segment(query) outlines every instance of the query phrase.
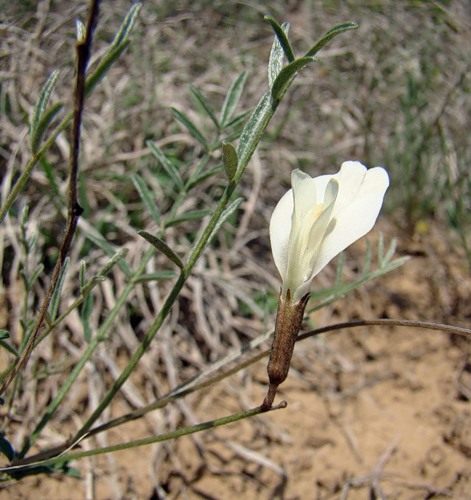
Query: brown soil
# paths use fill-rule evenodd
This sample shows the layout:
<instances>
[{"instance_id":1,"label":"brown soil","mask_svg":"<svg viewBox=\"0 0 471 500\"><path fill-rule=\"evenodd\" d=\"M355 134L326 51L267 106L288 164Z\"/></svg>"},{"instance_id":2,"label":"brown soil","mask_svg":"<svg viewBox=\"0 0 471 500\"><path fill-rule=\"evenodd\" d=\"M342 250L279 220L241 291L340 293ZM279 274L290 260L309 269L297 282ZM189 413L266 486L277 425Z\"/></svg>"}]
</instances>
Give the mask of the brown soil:
<instances>
[{"instance_id":1,"label":"brown soil","mask_svg":"<svg viewBox=\"0 0 471 500\"><path fill-rule=\"evenodd\" d=\"M181 439L168 446L151 446L79 463L82 480L52 476L26 479L0 493L0 498L85 498L93 493L97 499L132 498L309 498L395 498L406 499L445 498L466 499L471 491L471 404L470 342L443 333L403 328L389 329L376 327L349 330L307 340L297 345L290 375L279 391L279 397L288 400L287 408L209 432ZM431 231L421 238L403 242L399 251L413 256L406 265L314 317L317 323L332 323L343 319L385 317L445 321L465 327L471 315L470 283L464 261L442 234ZM239 374L200 395L188 417L203 421L240 410L239 400L245 401L248 407L257 405L263 399L265 388L265 362L260 362L249 369L250 375ZM107 442L130 440L151 433L158 417L151 421L133 423L108 435ZM364 251L358 246L351 251Z\"/></svg>"}]
</instances>

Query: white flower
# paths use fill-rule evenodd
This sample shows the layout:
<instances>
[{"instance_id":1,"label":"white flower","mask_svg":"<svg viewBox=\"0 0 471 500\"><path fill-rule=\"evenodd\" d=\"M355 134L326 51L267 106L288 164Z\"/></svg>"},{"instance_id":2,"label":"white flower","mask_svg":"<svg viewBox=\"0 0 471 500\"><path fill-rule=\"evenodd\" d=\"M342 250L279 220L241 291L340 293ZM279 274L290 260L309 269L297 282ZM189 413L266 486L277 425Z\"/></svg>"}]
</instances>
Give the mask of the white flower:
<instances>
[{"instance_id":1,"label":"white flower","mask_svg":"<svg viewBox=\"0 0 471 500\"><path fill-rule=\"evenodd\" d=\"M280 200L273 212L270 223L270 238L274 260L282 278L282 294L285 298L289 289L291 300L295 302L308 293L312 279L337 255L347 247L371 230L378 216L389 181L388 173L383 168L378 167L367 170L359 161L348 161L343 163L339 172L334 175L325 175L313 178L299 170L294 170L291 177L292 187Z\"/></svg>"}]
</instances>

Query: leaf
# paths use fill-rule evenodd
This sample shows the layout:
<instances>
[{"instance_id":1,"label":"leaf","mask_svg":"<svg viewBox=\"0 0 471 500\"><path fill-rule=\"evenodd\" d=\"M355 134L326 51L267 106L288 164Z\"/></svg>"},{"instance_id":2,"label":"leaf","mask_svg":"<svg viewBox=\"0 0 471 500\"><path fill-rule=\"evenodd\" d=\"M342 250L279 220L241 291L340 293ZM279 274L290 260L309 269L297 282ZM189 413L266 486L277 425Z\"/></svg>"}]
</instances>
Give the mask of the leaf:
<instances>
[{"instance_id":1,"label":"leaf","mask_svg":"<svg viewBox=\"0 0 471 500\"><path fill-rule=\"evenodd\" d=\"M86 81L86 95L88 96L94 88L103 78L111 67L125 50L130 43L129 36L133 28L141 7L141 3L136 3L131 8L127 14L116 34L108 49L94 71Z\"/></svg>"},{"instance_id":2,"label":"leaf","mask_svg":"<svg viewBox=\"0 0 471 500\"><path fill-rule=\"evenodd\" d=\"M384 236L382 232L379 234L378 247L378 251L377 249L379 268L383 267L384 261Z\"/></svg>"},{"instance_id":3,"label":"leaf","mask_svg":"<svg viewBox=\"0 0 471 500\"><path fill-rule=\"evenodd\" d=\"M239 124L244 120L251 114L251 110L248 110L238 115L233 118L225 125L225 129L228 129L234 127Z\"/></svg>"},{"instance_id":4,"label":"leaf","mask_svg":"<svg viewBox=\"0 0 471 500\"><path fill-rule=\"evenodd\" d=\"M136 282L140 282L155 281L166 279L172 279L176 277L177 275L174 271L170 270L166 270L164 271L144 274L139 277L136 281Z\"/></svg>"},{"instance_id":5,"label":"leaf","mask_svg":"<svg viewBox=\"0 0 471 500\"><path fill-rule=\"evenodd\" d=\"M137 17L141 8L141 3L135 3L130 9L117 32L112 42L111 46L114 47L121 45L123 42L127 41L132 30Z\"/></svg>"},{"instance_id":6,"label":"leaf","mask_svg":"<svg viewBox=\"0 0 471 500\"><path fill-rule=\"evenodd\" d=\"M40 147L42 140L47 129L57 115L62 109L64 105L62 102L57 102L50 107L44 112L35 129L34 133L31 134L31 147L33 154L36 154Z\"/></svg>"},{"instance_id":7,"label":"leaf","mask_svg":"<svg viewBox=\"0 0 471 500\"><path fill-rule=\"evenodd\" d=\"M222 170L223 170L223 164L219 164L207 170L196 176L192 177L185 187L186 191L188 192L199 184L206 179L218 173Z\"/></svg>"},{"instance_id":8,"label":"leaf","mask_svg":"<svg viewBox=\"0 0 471 500\"><path fill-rule=\"evenodd\" d=\"M122 261L127 254L130 249L122 247L112 255L110 259L100 271L98 275L94 277L92 281L97 280L102 281L107 273L108 274L115 265Z\"/></svg>"},{"instance_id":9,"label":"leaf","mask_svg":"<svg viewBox=\"0 0 471 500\"><path fill-rule=\"evenodd\" d=\"M185 212L165 222L165 227L171 227L179 224L185 222L193 220L200 219L210 214L212 210L206 209L201 210L197 210Z\"/></svg>"},{"instance_id":10,"label":"leaf","mask_svg":"<svg viewBox=\"0 0 471 500\"><path fill-rule=\"evenodd\" d=\"M28 285L31 289L35 283L44 270L44 265L43 263L39 263L33 272L29 279L28 284Z\"/></svg>"},{"instance_id":11,"label":"leaf","mask_svg":"<svg viewBox=\"0 0 471 500\"><path fill-rule=\"evenodd\" d=\"M111 67L119 58L128 46L130 42L126 41L113 48L107 52L89 77L87 77L85 87L85 92L86 96L89 96L99 82L104 78L108 71Z\"/></svg>"},{"instance_id":12,"label":"leaf","mask_svg":"<svg viewBox=\"0 0 471 500\"><path fill-rule=\"evenodd\" d=\"M170 108L174 116L188 131L195 139L207 149L208 149L208 145L207 141L203 135L191 119L187 115L173 107Z\"/></svg>"},{"instance_id":13,"label":"leaf","mask_svg":"<svg viewBox=\"0 0 471 500\"><path fill-rule=\"evenodd\" d=\"M50 184L50 189L47 190L48 194L52 197L53 202L62 208L65 208L65 203L58 183L57 174L56 170L53 167L47 160L43 154L40 158L40 163L43 169Z\"/></svg>"},{"instance_id":14,"label":"leaf","mask_svg":"<svg viewBox=\"0 0 471 500\"><path fill-rule=\"evenodd\" d=\"M0 347L2 347L8 351L16 357L19 358L19 354L17 350L10 344L3 340L0 340Z\"/></svg>"},{"instance_id":15,"label":"leaf","mask_svg":"<svg viewBox=\"0 0 471 500\"><path fill-rule=\"evenodd\" d=\"M334 26L321 37L311 48L305 55L304 57L312 57L316 55L322 47L326 45L331 39L343 32L353 29L357 29L358 25L353 22L347 22L345 23L341 23Z\"/></svg>"},{"instance_id":16,"label":"leaf","mask_svg":"<svg viewBox=\"0 0 471 500\"><path fill-rule=\"evenodd\" d=\"M270 54L268 66L268 75L269 87L272 88L273 83L276 79L280 72L283 67L284 57L284 52L279 40L278 37L275 37ZM283 23L282 27L284 32L287 36L289 29L289 23Z\"/></svg>"},{"instance_id":17,"label":"leaf","mask_svg":"<svg viewBox=\"0 0 471 500\"><path fill-rule=\"evenodd\" d=\"M38 99L34 108L31 120L30 130L31 142L32 145L37 143L37 139L38 127L43 117L45 112L52 92L56 83L59 74L59 70L54 70L48 78L40 91Z\"/></svg>"},{"instance_id":18,"label":"leaf","mask_svg":"<svg viewBox=\"0 0 471 500\"><path fill-rule=\"evenodd\" d=\"M336 276L335 281L335 287L338 288L342 285L343 280L342 279L345 260L345 252L342 251L339 255L338 257L337 264Z\"/></svg>"},{"instance_id":19,"label":"leaf","mask_svg":"<svg viewBox=\"0 0 471 500\"><path fill-rule=\"evenodd\" d=\"M4 340L10 337L10 335L8 331L4 329L0 329L0 340Z\"/></svg>"},{"instance_id":20,"label":"leaf","mask_svg":"<svg viewBox=\"0 0 471 500\"><path fill-rule=\"evenodd\" d=\"M62 465L64 466L61 468L61 472L65 475L69 477L71 477L75 479L82 479L82 475L81 474L80 469L79 469L75 467L70 467L67 463Z\"/></svg>"},{"instance_id":21,"label":"leaf","mask_svg":"<svg viewBox=\"0 0 471 500\"><path fill-rule=\"evenodd\" d=\"M264 94L250 117L241 134L238 146L237 152L239 159L239 164L245 166L255 150L268 123L272 114L270 108L274 106L270 94Z\"/></svg>"},{"instance_id":22,"label":"leaf","mask_svg":"<svg viewBox=\"0 0 471 500\"><path fill-rule=\"evenodd\" d=\"M84 232L85 236L91 241L106 254L112 257L118 256L116 249L109 243L105 240L103 236L90 232ZM129 265L125 260L119 259L117 263L120 269L124 272L127 277L132 277L132 271Z\"/></svg>"},{"instance_id":23,"label":"leaf","mask_svg":"<svg viewBox=\"0 0 471 500\"><path fill-rule=\"evenodd\" d=\"M184 266L181 260L173 250L162 240L156 236L146 231L140 231L136 232L145 239L166 256L175 264L182 270Z\"/></svg>"},{"instance_id":24,"label":"leaf","mask_svg":"<svg viewBox=\"0 0 471 500\"><path fill-rule=\"evenodd\" d=\"M282 49L289 63L293 62L296 59L293 51L287 36L288 28L289 25L284 24L284 27L279 25L273 18L269 16L265 16L264 19L266 21L270 24L277 38L278 42ZM286 30L283 28L286 27Z\"/></svg>"},{"instance_id":25,"label":"leaf","mask_svg":"<svg viewBox=\"0 0 471 500\"><path fill-rule=\"evenodd\" d=\"M11 461L13 460L15 454L14 449L10 442L2 435L0 433L0 453L1 453Z\"/></svg>"},{"instance_id":26,"label":"leaf","mask_svg":"<svg viewBox=\"0 0 471 500\"><path fill-rule=\"evenodd\" d=\"M79 273L79 277L80 289L82 293L86 285L86 261L81 259L80 264Z\"/></svg>"},{"instance_id":27,"label":"leaf","mask_svg":"<svg viewBox=\"0 0 471 500\"><path fill-rule=\"evenodd\" d=\"M231 85L229 89L223 104L220 116L220 122L223 128L229 127L228 123L237 106L244 87L247 78L247 74L245 72L241 72L235 80Z\"/></svg>"},{"instance_id":28,"label":"leaf","mask_svg":"<svg viewBox=\"0 0 471 500\"><path fill-rule=\"evenodd\" d=\"M218 120L213 109L210 105L206 99L198 89L192 85L191 84L190 89L190 90L198 101L202 106L210 118L218 129L220 128L220 125Z\"/></svg>"},{"instance_id":29,"label":"leaf","mask_svg":"<svg viewBox=\"0 0 471 500\"><path fill-rule=\"evenodd\" d=\"M93 310L94 300L92 293L89 293L83 302L81 308L80 312L81 320L83 327L84 334L84 338L87 343L90 343L92 339L92 329L90 323L90 318Z\"/></svg>"},{"instance_id":30,"label":"leaf","mask_svg":"<svg viewBox=\"0 0 471 500\"><path fill-rule=\"evenodd\" d=\"M62 290L70 261L70 257L67 257L65 260L60 273L55 290L54 290L48 309L48 313L50 317L51 322L56 319L59 308Z\"/></svg>"},{"instance_id":31,"label":"leaf","mask_svg":"<svg viewBox=\"0 0 471 500\"><path fill-rule=\"evenodd\" d=\"M222 154L223 162L226 173L230 181L233 181L234 177L237 172L238 160L237 152L233 145L229 143L223 143L222 146L223 153Z\"/></svg>"},{"instance_id":32,"label":"leaf","mask_svg":"<svg viewBox=\"0 0 471 500\"><path fill-rule=\"evenodd\" d=\"M387 264L390 262L395 253L397 246L397 241L394 237L391 241L390 245L384 257L384 263Z\"/></svg>"},{"instance_id":33,"label":"leaf","mask_svg":"<svg viewBox=\"0 0 471 500\"><path fill-rule=\"evenodd\" d=\"M303 68L308 64L314 61L314 57L302 57L285 66L280 72L272 86L271 91L272 96L275 101L280 101L288 89L296 75L299 70Z\"/></svg>"},{"instance_id":34,"label":"leaf","mask_svg":"<svg viewBox=\"0 0 471 500\"><path fill-rule=\"evenodd\" d=\"M147 141L147 145L150 149L152 153L159 161L162 166L169 176L181 192L185 188L182 180L178 171L174 165L166 156L163 152L154 142L149 140Z\"/></svg>"},{"instance_id":35,"label":"leaf","mask_svg":"<svg viewBox=\"0 0 471 500\"><path fill-rule=\"evenodd\" d=\"M160 213L156 204L155 198L149 189L144 179L140 175L136 173L131 178L137 191L147 210L156 224L160 225Z\"/></svg>"}]
</instances>

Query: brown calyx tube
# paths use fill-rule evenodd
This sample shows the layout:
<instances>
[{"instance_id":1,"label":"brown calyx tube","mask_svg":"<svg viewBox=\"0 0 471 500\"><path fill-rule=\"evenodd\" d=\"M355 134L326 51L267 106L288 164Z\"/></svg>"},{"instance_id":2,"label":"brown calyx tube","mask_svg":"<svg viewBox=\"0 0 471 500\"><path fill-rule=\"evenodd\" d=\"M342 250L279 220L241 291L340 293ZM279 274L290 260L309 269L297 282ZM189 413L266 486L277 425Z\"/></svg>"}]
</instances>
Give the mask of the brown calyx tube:
<instances>
[{"instance_id":1,"label":"brown calyx tube","mask_svg":"<svg viewBox=\"0 0 471 500\"><path fill-rule=\"evenodd\" d=\"M272 407L278 386L285 380L288 374L291 360L297 336L301 328L304 314L305 308L309 299L308 293L295 303L291 303L291 294L289 289L285 298L280 291L274 337L267 369L269 380L269 387L268 392L261 406L262 409L268 410Z\"/></svg>"}]
</instances>

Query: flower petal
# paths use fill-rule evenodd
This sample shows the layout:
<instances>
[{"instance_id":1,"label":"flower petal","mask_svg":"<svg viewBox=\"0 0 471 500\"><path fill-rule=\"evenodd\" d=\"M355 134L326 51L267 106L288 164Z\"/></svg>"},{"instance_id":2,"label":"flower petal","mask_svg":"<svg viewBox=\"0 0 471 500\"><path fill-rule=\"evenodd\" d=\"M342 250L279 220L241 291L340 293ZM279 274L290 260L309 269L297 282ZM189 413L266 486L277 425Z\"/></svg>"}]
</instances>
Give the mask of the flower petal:
<instances>
[{"instance_id":1,"label":"flower petal","mask_svg":"<svg viewBox=\"0 0 471 500\"><path fill-rule=\"evenodd\" d=\"M337 255L347 247L370 231L375 223L382 205L385 192L389 184L389 178L387 173L383 168L378 167L368 170L358 162L344 162L339 173L336 177L339 181L340 187L333 213L331 225L324 239L318 256L313 267L313 277L317 274Z\"/></svg>"},{"instance_id":2,"label":"flower petal","mask_svg":"<svg viewBox=\"0 0 471 500\"><path fill-rule=\"evenodd\" d=\"M275 264L282 278L284 278L288 264L289 236L291 231L294 202L293 197L293 190L291 189L285 193L276 206L270 219L269 232L272 251Z\"/></svg>"}]
</instances>

